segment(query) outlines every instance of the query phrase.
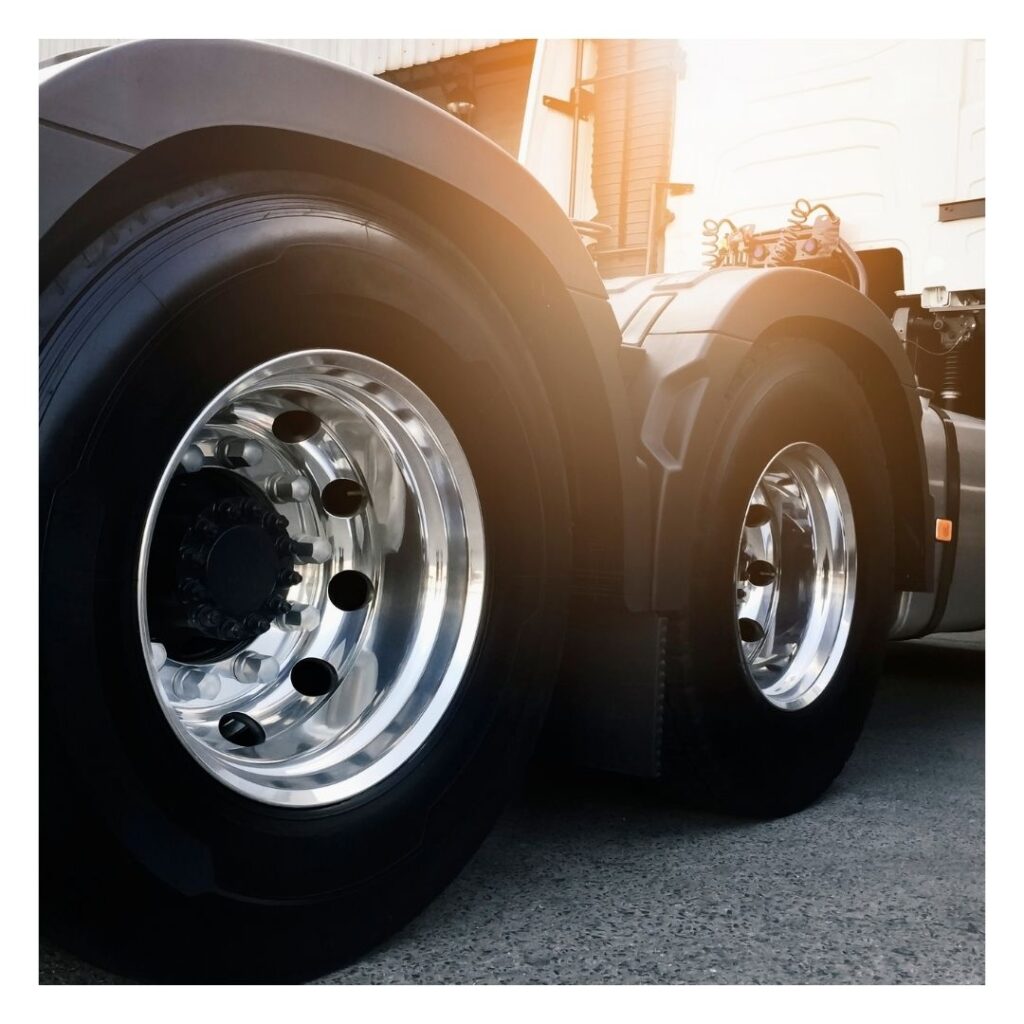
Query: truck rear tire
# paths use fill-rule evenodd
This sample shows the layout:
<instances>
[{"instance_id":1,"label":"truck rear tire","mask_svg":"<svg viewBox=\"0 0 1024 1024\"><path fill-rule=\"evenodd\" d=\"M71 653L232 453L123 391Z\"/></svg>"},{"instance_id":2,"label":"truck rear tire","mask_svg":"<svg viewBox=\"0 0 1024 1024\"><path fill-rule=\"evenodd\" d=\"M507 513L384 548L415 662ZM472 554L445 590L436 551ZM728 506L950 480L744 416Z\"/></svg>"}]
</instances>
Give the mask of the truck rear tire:
<instances>
[{"instance_id":1,"label":"truck rear tire","mask_svg":"<svg viewBox=\"0 0 1024 1024\"><path fill-rule=\"evenodd\" d=\"M809 341L793 339L763 343L752 353L730 395L710 460L688 586L688 611L669 623L666 745L668 773L698 802L724 812L763 817L785 815L807 806L828 788L851 754L872 700L893 608L893 516L883 447L860 382L835 353Z\"/></svg>"},{"instance_id":2,"label":"truck rear tire","mask_svg":"<svg viewBox=\"0 0 1024 1024\"><path fill-rule=\"evenodd\" d=\"M409 920L454 877L490 828L535 745L557 667L567 587L568 501L558 436L536 367L507 310L470 263L431 228L384 198L309 174L256 173L225 176L152 203L90 245L43 291L41 361L41 904L44 933L94 963L138 977L176 981L289 981L314 977L355 957Z\"/></svg>"}]
</instances>

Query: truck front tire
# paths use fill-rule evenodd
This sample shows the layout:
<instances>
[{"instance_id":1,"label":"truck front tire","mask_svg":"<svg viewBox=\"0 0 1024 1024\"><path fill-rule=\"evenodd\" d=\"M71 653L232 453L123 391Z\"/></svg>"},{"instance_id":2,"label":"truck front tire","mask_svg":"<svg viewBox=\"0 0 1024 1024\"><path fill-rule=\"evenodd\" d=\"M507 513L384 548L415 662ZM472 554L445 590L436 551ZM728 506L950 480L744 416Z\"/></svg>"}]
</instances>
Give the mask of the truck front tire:
<instances>
[{"instance_id":1,"label":"truck front tire","mask_svg":"<svg viewBox=\"0 0 1024 1024\"><path fill-rule=\"evenodd\" d=\"M783 815L805 808L828 788L851 754L872 699L893 608L893 515L883 446L859 381L835 353L810 341L791 339L759 343L745 365L727 400L703 491L685 613L671 620L668 635L666 767L698 803L728 812L761 817Z\"/></svg>"},{"instance_id":2,"label":"truck front tire","mask_svg":"<svg viewBox=\"0 0 1024 1024\"><path fill-rule=\"evenodd\" d=\"M42 911L44 931L89 960L134 976L177 981L289 980L313 977L360 954L408 921L453 878L489 829L533 750L557 667L567 581L568 507L559 441L536 368L508 312L468 262L429 227L380 197L313 176L268 173L226 176L153 203L88 246L43 292L41 361Z\"/></svg>"}]
</instances>

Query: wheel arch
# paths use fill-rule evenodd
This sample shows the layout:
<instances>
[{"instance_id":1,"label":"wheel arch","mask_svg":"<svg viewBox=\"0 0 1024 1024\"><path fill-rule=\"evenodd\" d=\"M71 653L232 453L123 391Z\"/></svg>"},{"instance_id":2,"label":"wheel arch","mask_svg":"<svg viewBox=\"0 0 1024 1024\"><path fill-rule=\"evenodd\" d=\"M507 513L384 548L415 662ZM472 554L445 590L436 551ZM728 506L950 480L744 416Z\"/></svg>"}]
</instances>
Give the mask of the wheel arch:
<instances>
[{"instance_id":1,"label":"wheel arch","mask_svg":"<svg viewBox=\"0 0 1024 1024\"><path fill-rule=\"evenodd\" d=\"M284 49L250 42L151 40L111 47L54 69L40 89L41 281L45 286L68 259L117 222L153 199L216 174L242 170L305 170L379 191L427 220L474 263L510 311L542 372L563 443L576 526L575 563L585 571L590 563L641 566L645 493L631 480L636 471L618 355L620 336L601 281L571 224L542 186L495 144L432 105L371 76ZM601 516L587 515L587 508L601 508Z\"/></svg>"},{"instance_id":2,"label":"wheel arch","mask_svg":"<svg viewBox=\"0 0 1024 1024\"><path fill-rule=\"evenodd\" d=\"M657 321L644 347L650 350L672 337L692 339L687 346L673 345L683 356L658 357L663 367L654 377L664 380L681 373L683 381L695 370L707 377L713 364L716 368L700 401L712 407L698 417L711 430L729 395L731 381L754 351L780 337L797 335L820 344L835 352L857 376L874 413L876 423L890 458L885 468L895 504L897 587L908 590L928 590L932 584L932 564L928 548L931 507L921 423L921 405L913 368L889 320L873 302L851 286L817 271L789 268L760 270L733 268L702 274L682 283L678 295ZM707 441L709 434L696 429L691 437ZM685 355L688 346L697 358ZM698 337L709 339L697 346Z\"/></svg>"},{"instance_id":3,"label":"wheel arch","mask_svg":"<svg viewBox=\"0 0 1024 1024\"><path fill-rule=\"evenodd\" d=\"M932 563L927 556L928 488L925 456L920 421L920 404L916 394L901 380L891 355L871 338L844 321L824 316L792 316L775 322L758 337L754 346L785 336L800 337L823 345L839 356L857 377L868 401L889 459L886 468L895 514L896 576L899 589L916 590L929 588Z\"/></svg>"}]
</instances>

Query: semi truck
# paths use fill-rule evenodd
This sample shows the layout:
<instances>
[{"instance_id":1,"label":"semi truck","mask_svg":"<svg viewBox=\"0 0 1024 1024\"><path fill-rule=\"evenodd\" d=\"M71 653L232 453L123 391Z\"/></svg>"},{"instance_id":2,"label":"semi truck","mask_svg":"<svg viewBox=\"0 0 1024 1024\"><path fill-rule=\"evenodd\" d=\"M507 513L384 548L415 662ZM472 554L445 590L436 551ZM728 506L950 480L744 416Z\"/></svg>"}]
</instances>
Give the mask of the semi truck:
<instances>
[{"instance_id":1,"label":"semi truck","mask_svg":"<svg viewBox=\"0 0 1024 1024\"><path fill-rule=\"evenodd\" d=\"M228 40L146 40L75 51L43 62L40 91L40 900L44 932L89 959L131 976L168 980L299 980L343 964L398 930L454 878L484 838L542 741L542 773L569 762L646 779L688 803L754 819L793 814L822 796L848 760L868 713L887 641L984 626L984 327L981 43L726 44L656 40L345 41L351 68L322 49Z\"/></svg>"}]
</instances>

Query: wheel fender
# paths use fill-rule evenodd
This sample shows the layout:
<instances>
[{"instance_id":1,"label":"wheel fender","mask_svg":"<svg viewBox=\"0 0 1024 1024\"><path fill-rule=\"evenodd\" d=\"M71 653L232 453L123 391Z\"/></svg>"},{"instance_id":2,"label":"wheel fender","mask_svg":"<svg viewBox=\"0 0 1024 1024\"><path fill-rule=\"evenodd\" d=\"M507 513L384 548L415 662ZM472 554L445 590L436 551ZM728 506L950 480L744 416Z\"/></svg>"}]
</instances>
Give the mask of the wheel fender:
<instances>
[{"instance_id":1,"label":"wheel fender","mask_svg":"<svg viewBox=\"0 0 1024 1024\"><path fill-rule=\"evenodd\" d=\"M693 496L699 494L710 454L740 365L755 347L781 335L802 336L821 342L836 351L860 376L892 460L886 468L895 497L898 589L919 590L931 587L931 561L927 544L930 503L921 422L921 405L913 370L892 326L881 311L861 293L836 279L814 271L786 268L759 271L739 268L708 272L676 285L679 292L654 324L643 342L645 358L635 378L631 401L641 425L642 456L652 479L653 526L651 607L662 612L683 610L690 549L701 528L695 517Z\"/></svg>"},{"instance_id":2,"label":"wheel fender","mask_svg":"<svg viewBox=\"0 0 1024 1024\"><path fill-rule=\"evenodd\" d=\"M272 45L240 40L141 40L100 50L53 69L40 86L39 115L44 133L72 133L114 152L75 166L44 166L40 230L45 231L109 170L142 151L180 134L223 126L245 126L275 129L328 139L392 158L439 179L495 210L529 236L559 270L568 288L604 296L604 288L576 233L549 193L500 147L439 108L399 88L351 68Z\"/></svg>"},{"instance_id":3,"label":"wheel fender","mask_svg":"<svg viewBox=\"0 0 1024 1024\"><path fill-rule=\"evenodd\" d=\"M576 549L588 572L607 571L626 580L634 595L646 591L648 510L618 357L621 338L600 277L572 225L543 186L495 143L430 103L370 75L287 49L246 40L143 40L106 48L44 70L40 91L40 219L45 277L60 270L63 253L80 251L97 205L124 203L125 192L211 158L208 152L227 150L233 160L238 133L254 145L261 168L303 159L303 167L378 188L433 220L478 265L516 315L546 379L566 451L578 528ZM97 225L97 236L112 222ZM600 517L586 512L601 507Z\"/></svg>"}]
</instances>

